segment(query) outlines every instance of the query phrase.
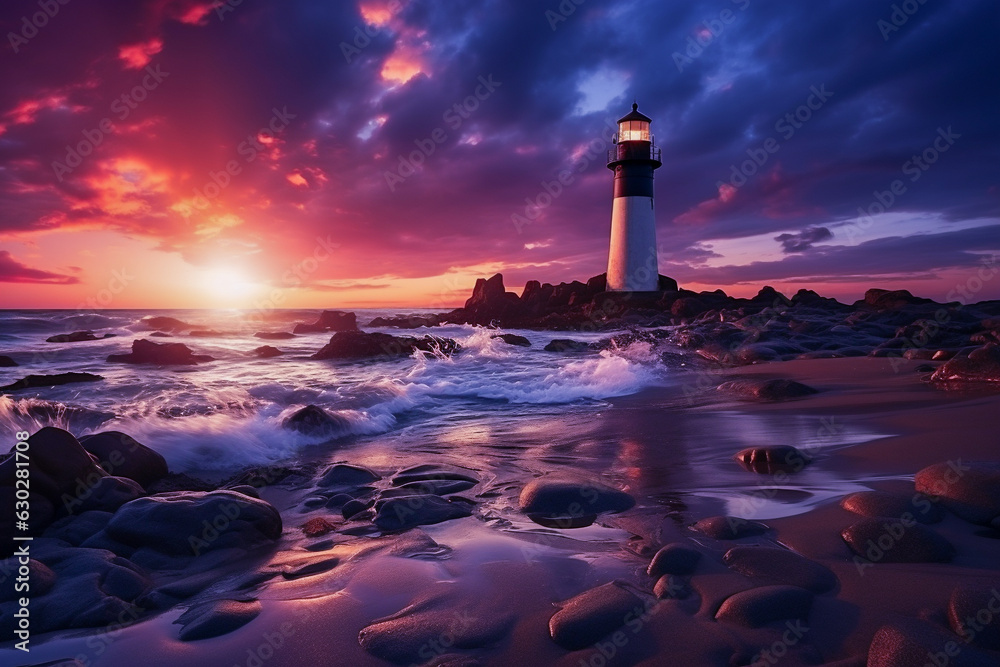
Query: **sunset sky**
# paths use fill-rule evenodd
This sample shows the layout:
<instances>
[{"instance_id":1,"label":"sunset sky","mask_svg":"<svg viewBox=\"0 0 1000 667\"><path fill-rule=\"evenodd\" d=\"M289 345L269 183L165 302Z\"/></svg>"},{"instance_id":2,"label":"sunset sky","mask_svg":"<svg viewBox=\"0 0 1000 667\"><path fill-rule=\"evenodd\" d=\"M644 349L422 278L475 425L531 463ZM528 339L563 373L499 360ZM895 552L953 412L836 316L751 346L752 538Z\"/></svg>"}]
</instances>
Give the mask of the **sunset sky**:
<instances>
[{"instance_id":1,"label":"sunset sky","mask_svg":"<svg viewBox=\"0 0 1000 667\"><path fill-rule=\"evenodd\" d=\"M613 178L605 166L610 125L637 100L663 150L663 167L655 173L660 269L685 287L751 295L766 283L790 294L803 286L852 302L870 287L902 288L942 300L962 285L974 300L1000 297L1000 274L982 282L975 277L1000 247L1000 39L1000 3L990 0L943 2L852 0L824 3L755 0L515 1L148 0L14 0L0 6L0 307L456 307L467 297L476 278L502 271L508 288L519 291L526 280L582 281L606 269Z\"/></svg>"}]
</instances>

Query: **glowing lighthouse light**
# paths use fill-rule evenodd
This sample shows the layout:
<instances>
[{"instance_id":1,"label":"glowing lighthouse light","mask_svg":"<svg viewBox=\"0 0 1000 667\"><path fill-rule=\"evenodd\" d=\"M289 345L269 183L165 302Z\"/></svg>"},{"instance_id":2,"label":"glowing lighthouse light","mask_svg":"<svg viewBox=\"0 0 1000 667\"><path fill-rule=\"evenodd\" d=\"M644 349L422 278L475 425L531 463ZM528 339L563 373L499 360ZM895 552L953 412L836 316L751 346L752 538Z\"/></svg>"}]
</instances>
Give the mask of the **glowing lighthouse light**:
<instances>
[{"instance_id":1,"label":"glowing lighthouse light","mask_svg":"<svg viewBox=\"0 0 1000 667\"><path fill-rule=\"evenodd\" d=\"M655 147L650 130L651 119L639 112L637 104L633 104L631 112L619 120L616 146L609 153L608 166L614 173L614 193L607 279L608 291L653 292L658 290L658 267L656 249L653 172L662 165L660 148Z\"/></svg>"}]
</instances>

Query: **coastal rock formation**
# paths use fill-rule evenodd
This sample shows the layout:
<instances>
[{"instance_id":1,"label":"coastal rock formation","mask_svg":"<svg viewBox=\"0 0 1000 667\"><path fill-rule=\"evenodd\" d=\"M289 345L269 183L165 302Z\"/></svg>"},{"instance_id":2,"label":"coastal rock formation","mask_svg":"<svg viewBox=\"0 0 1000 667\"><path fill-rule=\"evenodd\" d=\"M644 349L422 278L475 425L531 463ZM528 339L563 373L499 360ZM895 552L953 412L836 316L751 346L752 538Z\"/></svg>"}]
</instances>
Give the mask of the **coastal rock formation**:
<instances>
[{"instance_id":1,"label":"coastal rock formation","mask_svg":"<svg viewBox=\"0 0 1000 667\"><path fill-rule=\"evenodd\" d=\"M507 333L509 334L501 334L490 336L494 339L499 339L508 344L513 346L530 347L531 345L530 341L525 337L519 335Z\"/></svg>"},{"instance_id":2,"label":"coastal rock formation","mask_svg":"<svg viewBox=\"0 0 1000 667\"><path fill-rule=\"evenodd\" d=\"M313 436L323 436L332 437L345 434L349 426L349 422L343 417L329 413L321 408L314 405L307 405L283 420L282 426L287 429Z\"/></svg>"},{"instance_id":3,"label":"coastal rock formation","mask_svg":"<svg viewBox=\"0 0 1000 667\"><path fill-rule=\"evenodd\" d=\"M102 336L97 336L91 331L79 331L71 333L54 335L46 339L46 342L55 343L61 343L82 342L100 340L108 338L115 337L116 334L111 333L107 333Z\"/></svg>"},{"instance_id":4,"label":"coastal rock formation","mask_svg":"<svg viewBox=\"0 0 1000 667\"><path fill-rule=\"evenodd\" d=\"M14 367L19 366L11 357L4 355L0 355L0 367Z\"/></svg>"},{"instance_id":5,"label":"coastal rock formation","mask_svg":"<svg viewBox=\"0 0 1000 667\"><path fill-rule=\"evenodd\" d=\"M746 470L763 474L774 474L780 472L796 472L804 468L811 460L806 454L794 447L787 445L777 445L773 446L748 448L740 451L734 457Z\"/></svg>"},{"instance_id":6,"label":"coastal rock formation","mask_svg":"<svg viewBox=\"0 0 1000 667\"><path fill-rule=\"evenodd\" d=\"M48 500L53 506L62 507L65 499L74 499L83 494L107 473L97 465L92 457L72 434L59 428L45 427L35 432L27 440L30 453L29 467L32 492ZM13 456L0 463L0 486L14 487L16 464ZM32 505L33 514L38 509Z\"/></svg>"},{"instance_id":7,"label":"coastal rock formation","mask_svg":"<svg viewBox=\"0 0 1000 667\"><path fill-rule=\"evenodd\" d=\"M640 617L645 611L645 605L641 599L615 582L611 582L582 593L562 603L561 609L552 616L549 622L550 637L558 644L567 650L578 650L591 645L605 636L623 626L631 619Z\"/></svg>"},{"instance_id":8,"label":"coastal rock formation","mask_svg":"<svg viewBox=\"0 0 1000 667\"><path fill-rule=\"evenodd\" d=\"M144 487L168 475L167 462L161 454L143 445L130 436L118 431L107 431L79 437L79 441L84 449L98 458L102 468L110 474L131 479Z\"/></svg>"},{"instance_id":9,"label":"coastal rock formation","mask_svg":"<svg viewBox=\"0 0 1000 667\"><path fill-rule=\"evenodd\" d=\"M197 556L212 550L227 548L251 549L278 539L282 530L281 515L269 503L232 491L219 490L210 492L182 492L164 493L137 499L122 506L113 516L103 531L113 540L132 547L151 549L167 555L184 556Z\"/></svg>"},{"instance_id":10,"label":"coastal rock formation","mask_svg":"<svg viewBox=\"0 0 1000 667\"><path fill-rule=\"evenodd\" d=\"M392 478L391 483L395 486L404 486L426 482L443 481L461 481L476 484L479 480L469 470L455 466L439 464L420 464L397 472Z\"/></svg>"},{"instance_id":11,"label":"coastal rock formation","mask_svg":"<svg viewBox=\"0 0 1000 667\"><path fill-rule=\"evenodd\" d=\"M150 329L175 332L185 330L194 329L193 325L172 317L166 316L153 316L144 318L139 322Z\"/></svg>"},{"instance_id":12,"label":"coastal rock formation","mask_svg":"<svg viewBox=\"0 0 1000 667\"><path fill-rule=\"evenodd\" d=\"M950 359L935 371L931 377L931 381L942 382L981 382L1000 383L1000 346L993 344L989 344L970 351L966 354L958 355Z\"/></svg>"},{"instance_id":13,"label":"coastal rock formation","mask_svg":"<svg viewBox=\"0 0 1000 667\"><path fill-rule=\"evenodd\" d=\"M193 365L214 360L211 356L194 354L191 349L181 343L156 343L143 339L135 339L132 344L132 349L130 353L108 355L107 361L134 364L176 365Z\"/></svg>"},{"instance_id":14,"label":"coastal rock formation","mask_svg":"<svg viewBox=\"0 0 1000 667\"><path fill-rule=\"evenodd\" d=\"M552 339L543 349L550 352L572 352L585 350L589 348L588 344L584 342L567 339Z\"/></svg>"},{"instance_id":15,"label":"coastal rock formation","mask_svg":"<svg viewBox=\"0 0 1000 667\"><path fill-rule=\"evenodd\" d=\"M622 512L634 506L635 500L627 493L598 481L567 473L552 473L533 480L523 487L519 497L519 508L530 517L553 521L591 518L603 512Z\"/></svg>"},{"instance_id":16,"label":"coastal rock formation","mask_svg":"<svg viewBox=\"0 0 1000 667\"><path fill-rule=\"evenodd\" d=\"M282 355L283 353L280 349L267 345L257 347L253 351L254 355L259 358L271 358Z\"/></svg>"},{"instance_id":17,"label":"coastal rock formation","mask_svg":"<svg viewBox=\"0 0 1000 667\"><path fill-rule=\"evenodd\" d=\"M717 390L733 394L744 399L770 401L780 401L804 397L818 393L816 389L792 380L782 379L769 379L745 378L725 382L720 385Z\"/></svg>"},{"instance_id":18,"label":"coastal rock formation","mask_svg":"<svg viewBox=\"0 0 1000 667\"><path fill-rule=\"evenodd\" d=\"M964 461L958 459L932 465L917 472L914 479L915 487L917 491L939 499L946 508L960 517L975 524L989 525L994 518L1000 515L1000 462L990 461Z\"/></svg>"},{"instance_id":19,"label":"coastal rock formation","mask_svg":"<svg viewBox=\"0 0 1000 667\"><path fill-rule=\"evenodd\" d=\"M351 488L362 486L382 479L378 474L364 467L345 464L335 464L324 471L318 483L320 487Z\"/></svg>"},{"instance_id":20,"label":"coastal rock formation","mask_svg":"<svg viewBox=\"0 0 1000 667\"><path fill-rule=\"evenodd\" d=\"M310 357L317 360L331 359L368 359L381 357L389 359L412 355L417 350L429 353L453 354L461 348L454 340L427 336L419 339L411 337L397 337L381 333L341 332L334 335L328 344Z\"/></svg>"},{"instance_id":21,"label":"coastal rock formation","mask_svg":"<svg viewBox=\"0 0 1000 667\"><path fill-rule=\"evenodd\" d=\"M301 323L296 325L293 330L293 334L315 333L331 331L336 332L349 332L358 331L355 313L342 311L323 311L315 323L309 324Z\"/></svg>"},{"instance_id":22,"label":"coastal rock formation","mask_svg":"<svg viewBox=\"0 0 1000 667\"><path fill-rule=\"evenodd\" d=\"M50 387L74 383L87 382L94 382L104 380L103 376L89 373L73 372L64 373L49 375L29 375L20 379L13 383L0 387L0 391L11 391L29 388Z\"/></svg>"}]
</instances>

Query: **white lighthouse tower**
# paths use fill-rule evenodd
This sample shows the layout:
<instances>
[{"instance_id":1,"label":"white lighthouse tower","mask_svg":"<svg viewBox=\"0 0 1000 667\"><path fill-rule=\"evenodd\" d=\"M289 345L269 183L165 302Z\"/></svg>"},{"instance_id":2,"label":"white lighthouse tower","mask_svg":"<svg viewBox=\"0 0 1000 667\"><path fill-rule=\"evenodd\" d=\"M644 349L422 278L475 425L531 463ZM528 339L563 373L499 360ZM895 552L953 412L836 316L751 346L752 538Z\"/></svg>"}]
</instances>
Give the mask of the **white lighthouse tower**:
<instances>
[{"instance_id":1,"label":"white lighthouse tower","mask_svg":"<svg viewBox=\"0 0 1000 667\"><path fill-rule=\"evenodd\" d=\"M638 106L634 102L631 112L619 120L616 145L609 153L607 166L614 172L614 193L609 257L607 275L607 290L622 292L652 292L658 290L658 272L654 207L654 185L653 172L662 165L660 148L655 147L650 130L651 119L638 111Z\"/></svg>"}]
</instances>

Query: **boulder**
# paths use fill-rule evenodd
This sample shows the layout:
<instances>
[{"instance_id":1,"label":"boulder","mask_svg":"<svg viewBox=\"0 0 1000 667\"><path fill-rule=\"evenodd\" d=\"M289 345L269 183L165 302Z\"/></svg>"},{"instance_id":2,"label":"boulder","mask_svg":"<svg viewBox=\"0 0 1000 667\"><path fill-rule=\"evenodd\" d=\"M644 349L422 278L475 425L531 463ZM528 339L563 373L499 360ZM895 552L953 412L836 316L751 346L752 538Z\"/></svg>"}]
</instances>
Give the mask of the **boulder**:
<instances>
[{"instance_id":1,"label":"boulder","mask_svg":"<svg viewBox=\"0 0 1000 667\"><path fill-rule=\"evenodd\" d=\"M322 487L356 487L369 484L382 479L378 474L364 467L345 464L335 464L324 471L318 483Z\"/></svg>"},{"instance_id":2,"label":"boulder","mask_svg":"<svg viewBox=\"0 0 1000 667\"><path fill-rule=\"evenodd\" d=\"M503 275L498 273L488 279L477 279L472 296L465 302L464 313L469 323L488 325L495 322L499 323L508 322L526 314L527 310L524 304L516 294L506 291L503 282Z\"/></svg>"},{"instance_id":3,"label":"boulder","mask_svg":"<svg viewBox=\"0 0 1000 667\"><path fill-rule=\"evenodd\" d=\"M934 531L914 521L905 522L899 519L881 519L869 518L860 521L843 530L841 536L855 554L871 563L883 562L908 563L949 562L954 555L954 549L951 543Z\"/></svg>"},{"instance_id":4,"label":"boulder","mask_svg":"<svg viewBox=\"0 0 1000 667\"><path fill-rule=\"evenodd\" d=\"M373 522L382 532L395 532L407 530L422 525L429 525L439 523L453 519L471 516L472 512L469 503L458 500L448 500L432 494L421 494L376 501Z\"/></svg>"},{"instance_id":5,"label":"boulder","mask_svg":"<svg viewBox=\"0 0 1000 667\"><path fill-rule=\"evenodd\" d=\"M950 625L953 631L967 642L978 647L991 650L1000 650L1000 614L990 610L1000 608L1000 582L994 582L994 586L976 586L964 585L955 589L950 596L948 607L948 616Z\"/></svg>"},{"instance_id":6,"label":"boulder","mask_svg":"<svg viewBox=\"0 0 1000 667\"><path fill-rule=\"evenodd\" d=\"M816 389L795 381L786 379L767 379L746 378L724 382L718 386L718 390L732 394L747 400L780 401L804 397L818 393Z\"/></svg>"},{"instance_id":7,"label":"boulder","mask_svg":"<svg viewBox=\"0 0 1000 667\"><path fill-rule=\"evenodd\" d=\"M283 351L272 346L266 345L257 347L253 351L254 355L259 358L271 358L282 355Z\"/></svg>"},{"instance_id":8,"label":"boulder","mask_svg":"<svg viewBox=\"0 0 1000 667\"><path fill-rule=\"evenodd\" d=\"M211 492L182 492L165 493L134 500L122 506L113 516L104 530L108 537L129 546L149 548L167 555L196 556L215 549L230 548L251 549L277 540L283 530L279 512L268 503L236 492L219 490Z\"/></svg>"},{"instance_id":9,"label":"boulder","mask_svg":"<svg viewBox=\"0 0 1000 667\"><path fill-rule=\"evenodd\" d=\"M567 650L579 650L592 645L602 638L626 624L629 620L641 617L647 608L641 599L615 582L611 582L582 593L562 603L560 609L550 618L549 625L550 635L555 642Z\"/></svg>"},{"instance_id":10,"label":"boulder","mask_svg":"<svg viewBox=\"0 0 1000 667\"><path fill-rule=\"evenodd\" d=\"M264 340L285 340L295 338L295 334L288 332L258 332L253 335L257 338Z\"/></svg>"},{"instance_id":11,"label":"boulder","mask_svg":"<svg viewBox=\"0 0 1000 667\"><path fill-rule=\"evenodd\" d=\"M14 367L19 366L11 357L4 355L0 355L0 367Z\"/></svg>"},{"instance_id":12,"label":"boulder","mask_svg":"<svg viewBox=\"0 0 1000 667\"><path fill-rule=\"evenodd\" d=\"M900 519L906 516L911 517L921 523L931 524L941 521L945 515L944 511L938 503L922 493L893 493L881 491L864 491L850 494L842 499L840 503L843 508L856 514L877 519L878 517Z\"/></svg>"},{"instance_id":13,"label":"boulder","mask_svg":"<svg viewBox=\"0 0 1000 667\"><path fill-rule=\"evenodd\" d=\"M48 566L37 560L29 558L26 564L30 586L30 593L32 597L42 596L51 591L57 581L57 575ZM4 573L0 580L0 603L16 600L24 595L24 591L17 591L15 585L19 568L26 565L20 562L20 556L15 556L0 561L0 573Z\"/></svg>"},{"instance_id":14,"label":"boulder","mask_svg":"<svg viewBox=\"0 0 1000 667\"><path fill-rule=\"evenodd\" d=\"M894 310L909 305L915 304L934 303L929 299L914 297L908 290L889 290L873 288L866 291L864 298L863 303L877 310Z\"/></svg>"},{"instance_id":15,"label":"boulder","mask_svg":"<svg viewBox=\"0 0 1000 667\"><path fill-rule=\"evenodd\" d=\"M83 448L98 458L102 468L110 474L131 479L144 487L168 475L167 462L161 454L143 445L127 434L117 431L107 431L81 437L79 441Z\"/></svg>"},{"instance_id":16,"label":"boulder","mask_svg":"<svg viewBox=\"0 0 1000 667\"><path fill-rule=\"evenodd\" d=\"M589 344L585 342L571 340L569 339L554 339L543 348L543 350L551 352L571 352L587 350L589 348Z\"/></svg>"},{"instance_id":17,"label":"boulder","mask_svg":"<svg viewBox=\"0 0 1000 667\"><path fill-rule=\"evenodd\" d=\"M522 490L519 497L519 508L528 516L551 520L569 519L589 517L605 512L622 512L634 506L635 500L627 493L598 481L567 473L551 473L530 481Z\"/></svg>"},{"instance_id":18,"label":"boulder","mask_svg":"<svg viewBox=\"0 0 1000 667\"><path fill-rule=\"evenodd\" d=\"M748 471L764 474L774 474L780 472L797 472L803 469L811 460L807 455L793 446L785 445L758 447L745 449L737 453L734 458L739 463Z\"/></svg>"},{"instance_id":19,"label":"boulder","mask_svg":"<svg viewBox=\"0 0 1000 667\"><path fill-rule=\"evenodd\" d=\"M526 337L514 334L501 334L490 336L494 339L499 339L508 344L513 346L530 347L531 343Z\"/></svg>"},{"instance_id":20,"label":"boulder","mask_svg":"<svg viewBox=\"0 0 1000 667\"><path fill-rule=\"evenodd\" d=\"M723 562L731 569L742 574L760 584L778 584L794 586L817 593L824 593L833 589L838 583L836 575L828 568L821 564L806 558L788 549L757 546L738 546L730 549L723 557Z\"/></svg>"},{"instance_id":21,"label":"boulder","mask_svg":"<svg viewBox=\"0 0 1000 667\"><path fill-rule=\"evenodd\" d=\"M992 461L974 461L964 462L959 459L931 465L917 472L914 478L916 491L938 499L949 510L966 520L981 525L989 525L994 517L1000 516L1000 462Z\"/></svg>"},{"instance_id":22,"label":"boulder","mask_svg":"<svg viewBox=\"0 0 1000 667\"><path fill-rule=\"evenodd\" d=\"M314 517L301 526L304 536L312 538L322 536L336 529L336 525L322 517Z\"/></svg>"},{"instance_id":23,"label":"boulder","mask_svg":"<svg viewBox=\"0 0 1000 667\"><path fill-rule=\"evenodd\" d=\"M452 354L460 350L460 346L454 340L429 336L421 338L407 337L396 337L385 333L341 332L334 335L329 343L311 357L313 359L360 359L383 358L390 359L411 355L417 350L430 353Z\"/></svg>"},{"instance_id":24,"label":"boulder","mask_svg":"<svg viewBox=\"0 0 1000 667\"><path fill-rule=\"evenodd\" d=\"M659 599L685 599L690 595L691 591L689 584L684 578L671 574L665 574L658 579L654 585L653 593Z\"/></svg>"},{"instance_id":25,"label":"boulder","mask_svg":"<svg viewBox=\"0 0 1000 667\"><path fill-rule=\"evenodd\" d=\"M73 514L93 511L104 512L113 512L126 503L144 495L145 491L138 483L131 479L124 477L107 476L97 478L93 483L79 489L73 498L63 497L63 507L68 513Z\"/></svg>"},{"instance_id":26,"label":"boulder","mask_svg":"<svg viewBox=\"0 0 1000 667\"><path fill-rule=\"evenodd\" d=\"M667 276L660 274L658 277L658 290L661 292L677 292L679 288L678 284L676 280Z\"/></svg>"},{"instance_id":27,"label":"boulder","mask_svg":"<svg viewBox=\"0 0 1000 667\"><path fill-rule=\"evenodd\" d=\"M684 545L675 543L667 545L658 550L652 559L647 569L647 574L652 577L659 578L666 574L677 575L688 575L694 571L701 557L701 552Z\"/></svg>"},{"instance_id":28,"label":"boulder","mask_svg":"<svg viewBox=\"0 0 1000 667\"><path fill-rule=\"evenodd\" d=\"M249 623L259 615L263 607L258 600L215 600L192 606L173 622L182 626L178 636L181 641L192 641L216 637L230 633Z\"/></svg>"},{"instance_id":29,"label":"boulder","mask_svg":"<svg viewBox=\"0 0 1000 667\"><path fill-rule=\"evenodd\" d=\"M109 355L106 361L134 364L175 365L193 365L214 360L209 355L196 355L185 345L181 343L156 343L143 339L133 340L131 353Z\"/></svg>"},{"instance_id":30,"label":"boulder","mask_svg":"<svg viewBox=\"0 0 1000 667\"><path fill-rule=\"evenodd\" d=\"M457 480L478 483L479 479L469 470L455 466L439 464L420 464L400 471L393 476L391 483L395 486L402 486L414 483L434 481Z\"/></svg>"},{"instance_id":31,"label":"boulder","mask_svg":"<svg viewBox=\"0 0 1000 667\"><path fill-rule=\"evenodd\" d=\"M938 664L950 667L989 667L998 664L994 658L974 647L963 644L959 637L927 621L914 618L901 618L884 625L875 633L868 651L868 667L908 667Z\"/></svg>"},{"instance_id":32,"label":"boulder","mask_svg":"<svg viewBox=\"0 0 1000 667\"><path fill-rule=\"evenodd\" d=\"M770 530L766 524L737 517L729 516L716 516L703 519L693 524L692 529L719 540L732 540L761 535Z\"/></svg>"},{"instance_id":33,"label":"boulder","mask_svg":"<svg viewBox=\"0 0 1000 667\"><path fill-rule=\"evenodd\" d=\"M103 381L103 377L95 374L78 372L63 373L48 375L29 375L10 384L4 386L0 386L0 391L11 391L29 388L50 387L74 383Z\"/></svg>"},{"instance_id":34,"label":"boulder","mask_svg":"<svg viewBox=\"0 0 1000 667\"><path fill-rule=\"evenodd\" d=\"M46 339L46 342L58 343L82 342L99 340L116 336L112 333L107 333L102 336L97 336L91 331L78 331L71 333L54 335Z\"/></svg>"},{"instance_id":35,"label":"boulder","mask_svg":"<svg viewBox=\"0 0 1000 667\"><path fill-rule=\"evenodd\" d=\"M155 329L167 331L178 331L188 329L193 329L192 325L175 318L166 316L153 316L142 318L141 323L150 329Z\"/></svg>"},{"instance_id":36,"label":"boulder","mask_svg":"<svg viewBox=\"0 0 1000 667\"><path fill-rule=\"evenodd\" d=\"M348 431L350 425L347 419L339 415L331 414L321 408L314 405L307 405L283 420L282 424L284 428L312 436L333 437L343 435Z\"/></svg>"},{"instance_id":37,"label":"boulder","mask_svg":"<svg viewBox=\"0 0 1000 667\"><path fill-rule=\"evenodd\" d=\"M717 620L736 624L751 628L757 628L777 621L794 620L807 621L814 596L812 592L795 586L775 585L755 588L739 592L726 599L719 608L715 616Z\"/></svg>"},{"instance_id":38,"label":"boulder","mask_svg":"<svg viewBox=\"0 0 1000 667\"><path fill-rule=\"evenodd\" d=\"M1000 383L1000 346L991 344L972 350L966 355L957 355L947 361L932 374L931 380L937 382L979 382Z\"/></svg>"},{"instance_id":39,"label":"boulder","mask_svg":"<svg viewBox=\"0 0 1000 667\"><path fill-rule=\"evenodd\" d=\"M45 427L35 432L27 440L30 456L29 470L32 492L39 494L59 508L77 498L78 492L83 494L107 473L97 465L75 437L67 431L53 427ZM0 486L15 487L15 457L9 457L0 464ZM33 514L38 508L32 506Z\"/></svg>"}]
</instances>

